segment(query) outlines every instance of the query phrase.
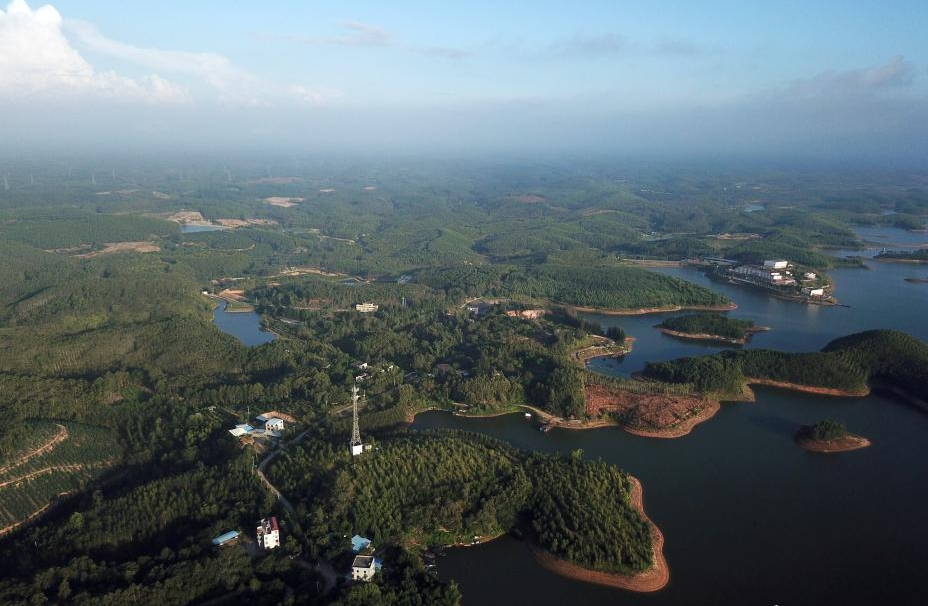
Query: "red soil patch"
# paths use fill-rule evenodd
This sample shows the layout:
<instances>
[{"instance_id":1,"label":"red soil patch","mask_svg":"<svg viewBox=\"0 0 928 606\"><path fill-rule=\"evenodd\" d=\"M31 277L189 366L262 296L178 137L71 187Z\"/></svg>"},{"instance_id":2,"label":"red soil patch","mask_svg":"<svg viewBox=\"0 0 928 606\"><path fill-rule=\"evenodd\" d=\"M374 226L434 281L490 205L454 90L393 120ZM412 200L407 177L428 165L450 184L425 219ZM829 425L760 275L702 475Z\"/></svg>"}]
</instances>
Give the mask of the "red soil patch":
<instances>
[{"instance_id":1,"label":"red soil patch","mask_svg":"<svg viewBox=\"0 0 928 606\"><path fill-rule=\"evenodd\" d=\"M868 395L870 392L869 388L864 388L860 390L844 390L840 389L810 386L800 384L777 381L766 379L752 378L748 378L747 383L751 385L762 385L821 395L829 395L843 397L860 397Z\"/></svg>"},{"instance_id":2,"label":"red soil patch","mask_svg":"<svg viewBox=\"0 0 928 606\"><path fill-rule=\"evenodd\" d=\"M719 410L720 406L717 401L696 395L677 395L637 393L620 389L610 389L601 385L589 384L585 386L586 414L592 418L601 418L606 412L621 419L620 425L629 433L649 437L675 438L688 434L696 425L709 419Z\"/></svg>"},{"instance_id":3,"label":"red soil patch","mask_svg":"<svg viewBox=\"0 0 928 606\"><path fill-rule=\"evenodd\" d=\"M852 451L868 447L872 444L868 439L858 435L850 433L843 437L831 440L818 440L805 436L802 431L795 438L797 444L806 450L821 453L834 453Z\"/></svg>"}]
</instances>

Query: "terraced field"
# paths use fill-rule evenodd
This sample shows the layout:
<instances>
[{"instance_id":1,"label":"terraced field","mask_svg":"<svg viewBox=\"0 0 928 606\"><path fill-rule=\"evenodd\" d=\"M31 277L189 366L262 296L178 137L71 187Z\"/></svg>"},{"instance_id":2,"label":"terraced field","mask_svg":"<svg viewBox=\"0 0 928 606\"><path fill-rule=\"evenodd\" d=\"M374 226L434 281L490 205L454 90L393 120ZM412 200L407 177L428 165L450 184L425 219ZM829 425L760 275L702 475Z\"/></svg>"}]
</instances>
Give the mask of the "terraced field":
<instances>
[{"instance_id":1,"label":"terraced field","mask_svg":"<svg viewBox=\"0 0 928 606\"><path fill-rule=\"evenodd\" d=\"M121 455L121 450L111 430L74 423L57 423L46 421L28 421L22 435L23 444L21 449L0 460L0 535L7 533L47 510L59 496L78 490L117 461Z\"/></svg>"}]
</instances>

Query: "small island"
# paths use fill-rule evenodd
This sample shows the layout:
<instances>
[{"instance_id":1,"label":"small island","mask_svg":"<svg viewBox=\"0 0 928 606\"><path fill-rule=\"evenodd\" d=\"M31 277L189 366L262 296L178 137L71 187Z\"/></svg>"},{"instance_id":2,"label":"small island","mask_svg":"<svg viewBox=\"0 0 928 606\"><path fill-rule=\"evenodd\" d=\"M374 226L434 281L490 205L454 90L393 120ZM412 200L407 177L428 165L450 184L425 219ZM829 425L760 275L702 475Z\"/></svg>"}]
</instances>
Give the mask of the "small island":
<instances>
[{"instance_id":1,"label":"small island","mask_svg":"<svg viewBox=\"0 0 928 606\"><path fill-rule=\"evenodd\" d=\"M923 248L911 251L884 251L874 257L876 260L888 262L907 263L928 263L928 248Z\"/></svg>"},{"instance_id":2,"label":"small island","mask_svg":"<svg viewBox=\"0 0 928 606\"><path fill-rule=\"evenodd\" d=\"M770 330L766 327L757 327L752 320L743 320L732 318L716 313L699 313L669 318L656 325L665 334L679 338L697 340L707 340L739 345L745 344L754 333Z\"/></svg>"},{"instance_id":3,"label":"small island","mask_svg":"<svg viewBox=\"0 0 928 606\"><path fill-rule=\"evenodd\" d=\"M830 419L824 419L810 426L804 426L800 429L795 438L797 444L808 451L824 453L831 453L844 452L861 449L870 446L870 441L866 438L849 432L844 424Z\"/></svg>"}]
</instances>

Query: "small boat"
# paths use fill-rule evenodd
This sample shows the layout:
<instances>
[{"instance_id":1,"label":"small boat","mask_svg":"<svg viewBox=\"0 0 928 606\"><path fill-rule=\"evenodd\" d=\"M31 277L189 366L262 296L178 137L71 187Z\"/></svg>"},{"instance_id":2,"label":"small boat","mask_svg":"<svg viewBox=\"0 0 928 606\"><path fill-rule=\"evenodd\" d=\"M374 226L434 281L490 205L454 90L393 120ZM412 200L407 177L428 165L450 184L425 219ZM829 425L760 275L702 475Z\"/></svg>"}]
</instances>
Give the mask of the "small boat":
<instances>
[{"instance_id":1,"label":"small boat","mask_svg":"<svg viewBox=\"0 0 928 606\"><path fill-rule=\"evenodd\" d=\"M526 419L531 419L532 417L531 413L527 412L523 414Z\"/></svg>"},{"instance_id":2,"label":"small boat","mask_svg":"<svg viewBox=\"0 0 928 606\"><path fill-rule=\"evenodd\" d=\"M552 425L546 424L539 427L540 431L546 433L552 429Z\"/></svg>"}]
</instances>

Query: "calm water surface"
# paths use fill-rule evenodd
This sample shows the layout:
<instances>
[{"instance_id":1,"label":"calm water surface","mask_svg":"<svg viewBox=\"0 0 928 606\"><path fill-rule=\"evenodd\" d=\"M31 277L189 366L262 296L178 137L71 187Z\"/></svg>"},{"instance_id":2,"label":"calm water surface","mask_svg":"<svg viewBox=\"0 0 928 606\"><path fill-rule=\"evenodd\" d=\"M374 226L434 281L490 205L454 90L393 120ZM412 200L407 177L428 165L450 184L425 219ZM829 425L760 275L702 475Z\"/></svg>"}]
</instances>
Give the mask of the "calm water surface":
<instances>
[{"instance_id":1,"label":"calm water surface","mask_svg":"<svg viewBox=\"0 0 928 606\"><path fill-rule=\"evenodd\" d=\"M228 229L227 227L219 225L198 225L182 224L180 227L180 233L194 233L216 231Z\"/></svg>"},{"instance_id":2,"label":"calm water surface","mask_svg":"<svg viewBox=\"0 0 928 606\"><path fill-rule=\"evenodd\" d=\"M715 417L681 439L663 440L635 437L618 429L538 431L536 423L519 415L472 420L437 412L417 416L414 428L460 428L485 433L526 449L566 453L581 447L587 457L609 460L642 480L647 511L666 536L665 552L671 571L671 585L656 594L638 594L576 582L548 572L537 564L524 544L508 537L474 548L451 550L439 564L442 578L457 580L467 605L658 604L923 604L928 593L928 517L923 513L928 497L928 414L880 392L864 398L834 398L759 388L756 403L727 403ZM773 329L755 336L750 346L799 351L817 350L836 337L871 328L896 328L928 341L928 285L905 283L904 277L928 277L928 267L872 262L873 270L845 269L833 271L839 300L851 307L819 307L780 301L751 290L712 282L693 269L675 269L666 271L731 296L740 306L730 314ZM620 317L590 315L605 325L619 325L636 340L633 353L620 362L596 361L596 370L623 375L641 368L645 361L714 352L721 348L672 339L652 328L664 316ZM797 427L826 417L838 419L874 442L869 449L832 456L807 453L791 441Z\"/></svg>"},{"instance_id":3,"label":"calm water surface","mask_svg":"<svg viewBox=\"0 0 928 606\"><path fill-rule=\"evenodd\" d=\"M227 303L221 302L214 312L213 321L219 329L238 338L245 346L253 346L269 342L276 338L274 334L263 329L260 322L260 316L255 312L226 312Z\"/></svg>"}]
</instances>

